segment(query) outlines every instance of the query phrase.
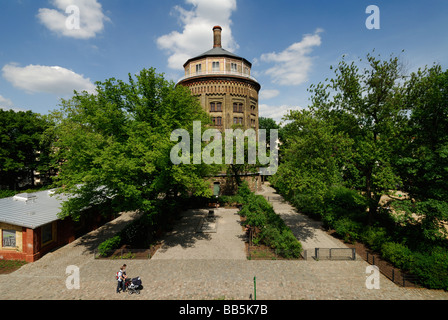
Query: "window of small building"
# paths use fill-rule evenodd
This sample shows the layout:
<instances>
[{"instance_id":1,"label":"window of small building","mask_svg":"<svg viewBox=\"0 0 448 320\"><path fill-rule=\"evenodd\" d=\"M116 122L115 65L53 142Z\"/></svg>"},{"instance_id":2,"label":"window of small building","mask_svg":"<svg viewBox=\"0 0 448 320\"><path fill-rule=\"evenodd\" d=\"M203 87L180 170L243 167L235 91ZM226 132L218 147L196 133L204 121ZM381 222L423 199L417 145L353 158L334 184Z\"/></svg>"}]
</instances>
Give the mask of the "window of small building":
<instances>
[{"instance_id":1,"label":"window of small building","mask_svg":"<svg viewBox=\"0 0 448 320\"><path fill-rule=\"evenodd\" d=\"M15 248L17 247L16 242L16 231L14 230L2 230L2 246L5 248Z\"/></svg>"},{"instance_id":2,"label":"window of small building","mask_svg":"<svg viewBox=\"0 0 448 320\"><path fill-rule=\"evenodd\" d=\"M220 63L218 62L212 62L212 69L214 72L219 71L220 71Z\"/></svg>"},{"instance_id":3,"label":"window of small building","mask_svg":"<svg viewBox=\"0 0 448 320\"><path fill-rule=\"evenodd\" d=\"M237 72L238 70L238 65L235 63L231 63L231 71L233 72Z\"/></svg>"},{"instance_id":4,"label":"window of small building","mask_svg":"<svg viewBox=\"0 0 448 320\"><path fill-rule=\"evenodd\" d=\"M51 223L41 227L41 236L42 244L43 246L48 244L52 242L54 239L55 234L54 236L53 224Z\"/></svg>"},{"instance_id":5,"label":"window of small building","mask_svg":"<svg viewBox=\"0 0 448 320\"><path fill-rule=\"evenodd\" d=\"M211 104L210 102L210 110L211 112L215 112L216 105L213 101Z\"/></svg>"}]
</instances>

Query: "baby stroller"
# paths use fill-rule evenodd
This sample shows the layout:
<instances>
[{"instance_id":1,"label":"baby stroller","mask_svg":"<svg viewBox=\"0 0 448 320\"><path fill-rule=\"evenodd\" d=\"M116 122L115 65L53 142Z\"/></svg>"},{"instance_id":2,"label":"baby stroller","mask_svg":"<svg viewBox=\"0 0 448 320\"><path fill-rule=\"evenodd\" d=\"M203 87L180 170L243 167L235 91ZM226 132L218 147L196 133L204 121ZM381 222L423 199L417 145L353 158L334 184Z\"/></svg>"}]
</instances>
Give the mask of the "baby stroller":
<instances>
[{"instance_id":1,"label":"baby stroller","mask_svg":"<svg viewBox=\"0 0 448 320\"><path fill-rule=\"evenodd\" d=\"M138 294L140 294L140 292L143 288L141 279L139 277L131 279L126 279L125 285L128 292L131 295L135 293Z\"/></svg>"}]
</instances>

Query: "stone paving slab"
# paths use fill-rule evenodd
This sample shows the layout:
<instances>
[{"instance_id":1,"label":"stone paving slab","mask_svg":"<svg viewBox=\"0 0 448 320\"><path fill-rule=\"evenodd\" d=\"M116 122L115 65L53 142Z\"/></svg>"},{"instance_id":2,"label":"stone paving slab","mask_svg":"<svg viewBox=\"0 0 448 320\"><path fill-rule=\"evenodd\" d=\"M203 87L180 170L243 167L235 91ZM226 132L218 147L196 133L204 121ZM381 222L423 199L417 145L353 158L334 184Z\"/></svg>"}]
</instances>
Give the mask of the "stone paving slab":
<instances>
[{"instance_id":1,"label":"stone paving slab","mask_svg":"<svg viewBox=\"0 0 448 320\"><path fill-rule=\"evenodd\" d=\"M178 224L174 226L174 231L166 236L163 240L163 244L153 257L152 260L167 259L215 259L246 260L244 237L237 209L228 209L220 208L215 210L215 216L213 224L216 226L215 232L198 232L201 228L201 224L208 215L208 210L190 210L184 213L182 218Z\"/></svg>"},{"instance_id":2,"label":"stone paving slab","mask_svg":"<svg viewBox=\"0 0 448 320\"><path fill-rule=\"evenodd\" d=\"M253 278L257 276L257 297L261 300L411 300L437 299L448 300L447 292L431 290L400 288L382 276L379 290L367 290L365 284L367 263L362 261L346 262L268 261L216 260L163 260L141 261L92 261L81 268L81 290L67 290L65 286L65 277L46 278L42 277L29 277L14 274L7 277L1 277L0 290L2 299L90 300L112 300L116 299L141 300L186 300L223 299L248 300L253 291ZM142 278L144 289L140 295L115 294L116 283L113 278L116 268L123 262L128 265L128 276L138 276Z\"/></svg>"}]
</instances>

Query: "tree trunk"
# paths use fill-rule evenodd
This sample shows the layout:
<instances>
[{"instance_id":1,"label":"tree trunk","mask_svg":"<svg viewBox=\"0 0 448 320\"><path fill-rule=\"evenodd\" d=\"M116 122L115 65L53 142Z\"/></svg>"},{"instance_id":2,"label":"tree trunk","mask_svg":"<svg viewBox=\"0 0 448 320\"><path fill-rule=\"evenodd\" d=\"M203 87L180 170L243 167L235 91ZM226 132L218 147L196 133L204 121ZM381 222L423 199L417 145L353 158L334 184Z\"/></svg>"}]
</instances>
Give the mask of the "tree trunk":
<instances>
[{"instance_id":1,"label":"tree trunk","mask_svg":"<svg viewBox=\"0 0 448 320\"><path fill-rule=\"evenodd\" d=\"M368 201L369 209L368 223L369 225L373 225L377 211L377 204L378 204L375 198L372 194L372 169L370 168L367 173L366 176L366 196Z\"/></svg>"}]
</instances>

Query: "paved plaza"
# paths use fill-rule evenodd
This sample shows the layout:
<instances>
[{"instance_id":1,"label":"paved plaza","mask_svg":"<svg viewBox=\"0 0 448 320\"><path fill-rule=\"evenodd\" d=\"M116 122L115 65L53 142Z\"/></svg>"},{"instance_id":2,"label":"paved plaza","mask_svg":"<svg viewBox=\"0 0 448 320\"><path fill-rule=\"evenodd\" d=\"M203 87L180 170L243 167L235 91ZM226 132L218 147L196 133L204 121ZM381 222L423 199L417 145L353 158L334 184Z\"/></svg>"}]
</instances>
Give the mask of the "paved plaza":
<instances>
[{"instance_id":1,"label":"paved plaza","mask_svg":"<svg viewBox=\"0 0 448 320\"><path fill-rule=\"evenodd\" d=\"M367 263L361 260L351 261L316 261L312 259L305 261L249 261L244 258L244 235L236 209L218 209L216 213L216 225L210 225L208 230L216 228L215 232L208 233L198 232L202 221L208 214L208 210L195 210L186 212L172 233L166 235L162 247L151 260L94 260L93 250L104 240L122 229L131 221L139 217L137 213L125 213L115 220L69 245L45 256L37 262L26 265L12 274L0 276L0 295L2 299L49 300L111 300L115 299L142 300L206 300L221 299L248 300L253 292L253 278L257 277L257 299L262 300L380 300L409 300L432 299L448 300L448 292L422 289L400 288L381 275L379 290L368 290L365 285ZM298 213L266 185L262 194L269 198L275 209L285 220L307 249L317 245L344 246L337 240L332 238ZM140 295L116 294L115 274L123 263L128 265L127 274L132 277L141 276L144 288ZM81 289L68 290L66 284L66 268L72 265L79 267Z\"/></svg>"}]
</instances>

